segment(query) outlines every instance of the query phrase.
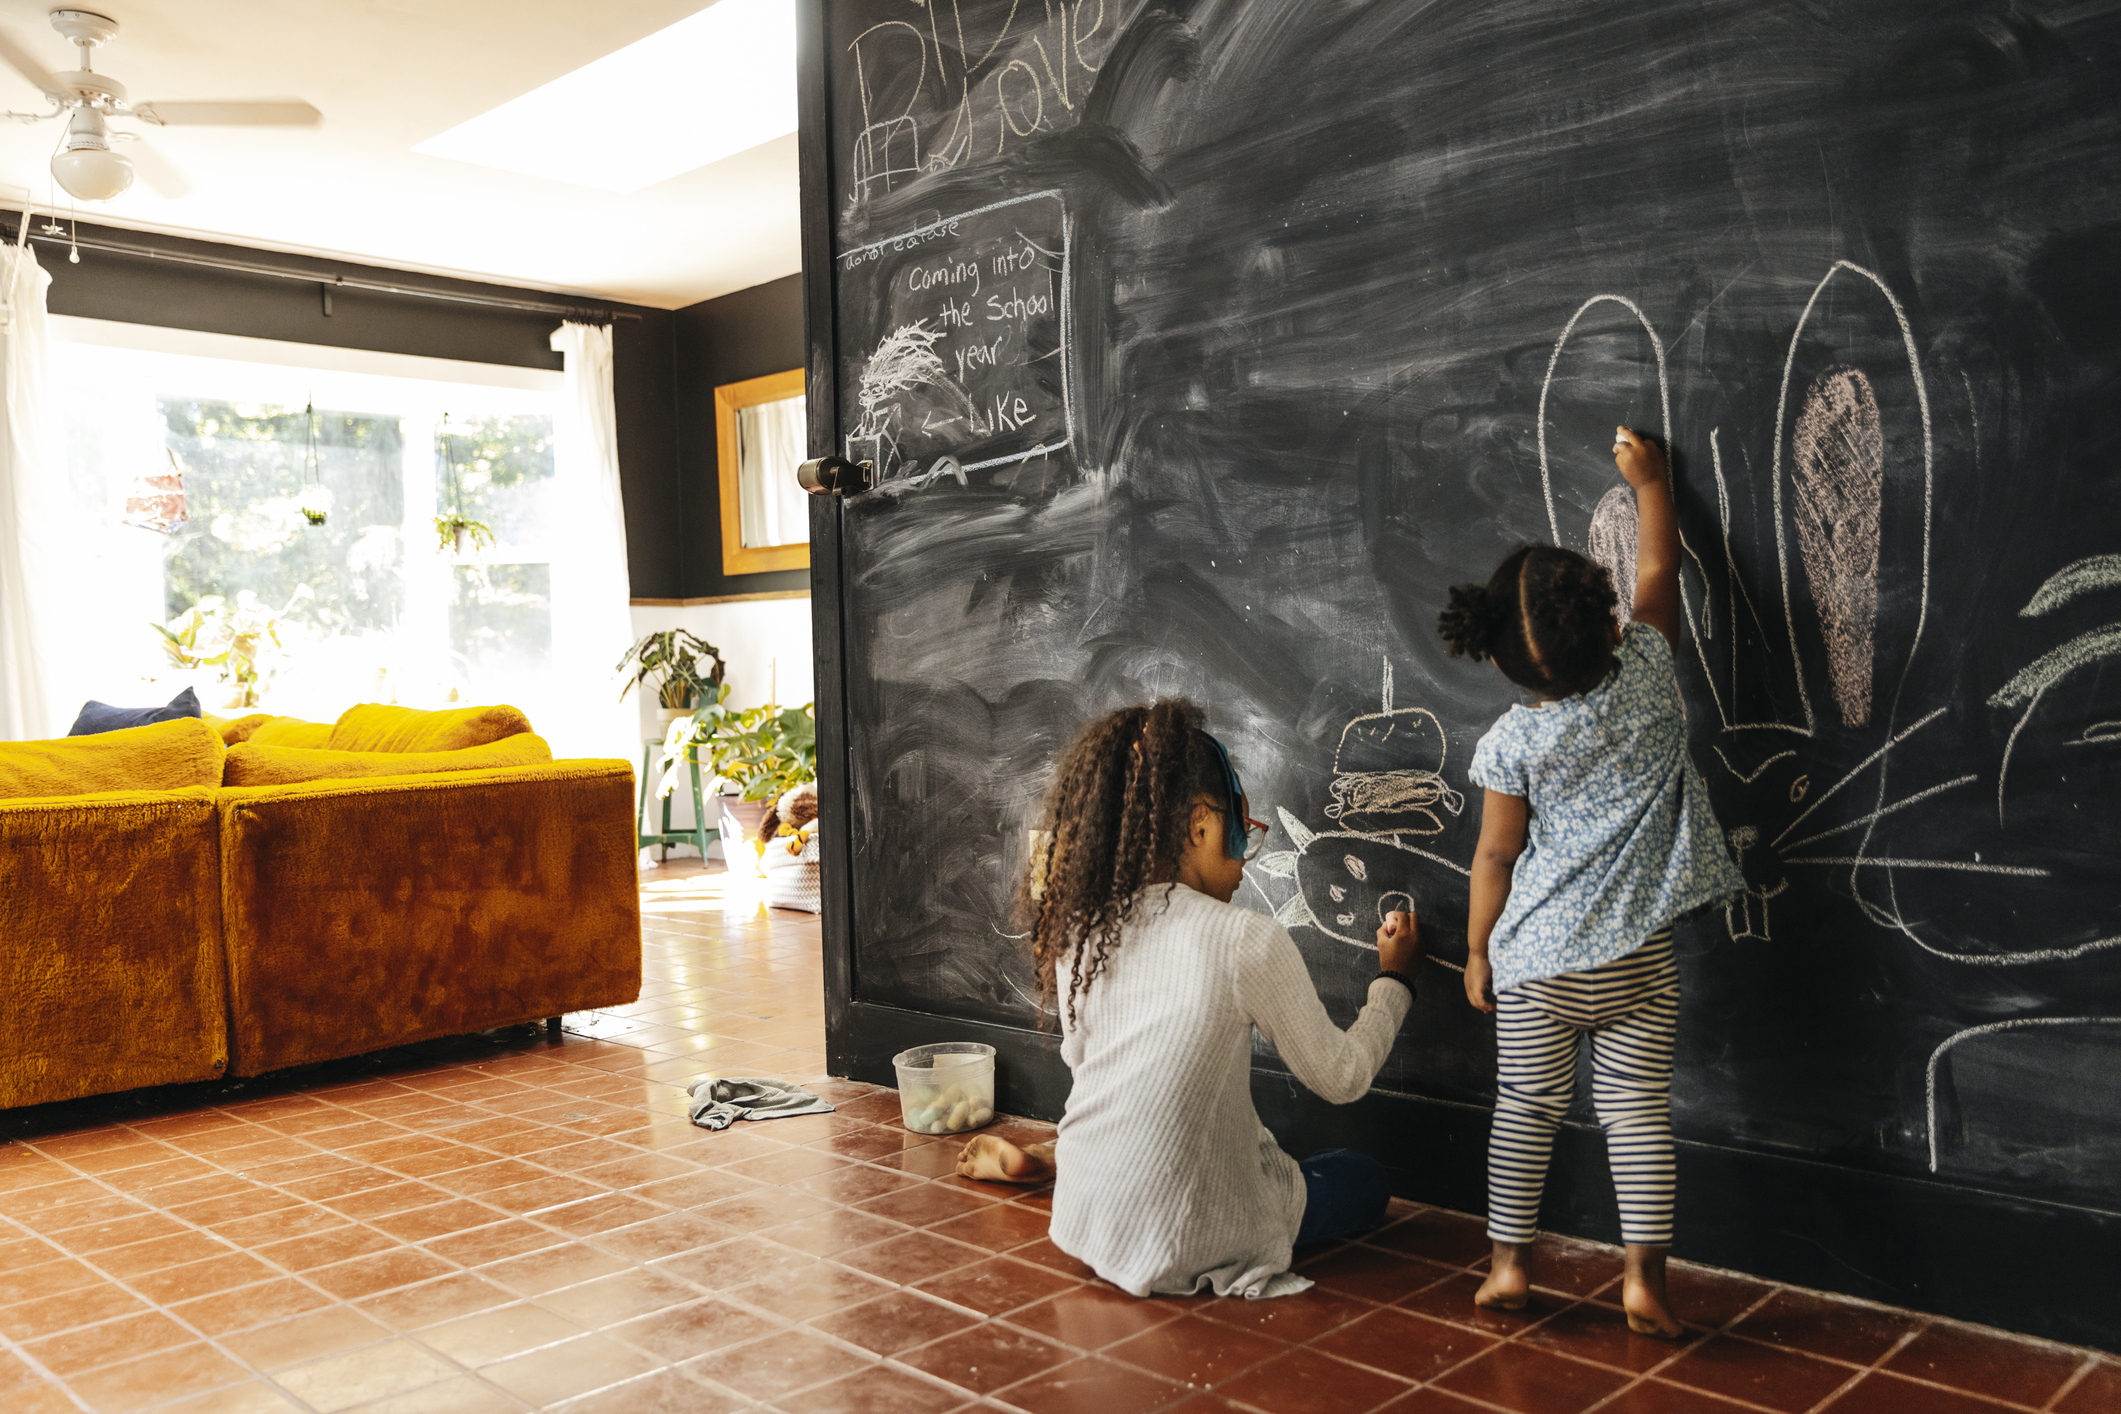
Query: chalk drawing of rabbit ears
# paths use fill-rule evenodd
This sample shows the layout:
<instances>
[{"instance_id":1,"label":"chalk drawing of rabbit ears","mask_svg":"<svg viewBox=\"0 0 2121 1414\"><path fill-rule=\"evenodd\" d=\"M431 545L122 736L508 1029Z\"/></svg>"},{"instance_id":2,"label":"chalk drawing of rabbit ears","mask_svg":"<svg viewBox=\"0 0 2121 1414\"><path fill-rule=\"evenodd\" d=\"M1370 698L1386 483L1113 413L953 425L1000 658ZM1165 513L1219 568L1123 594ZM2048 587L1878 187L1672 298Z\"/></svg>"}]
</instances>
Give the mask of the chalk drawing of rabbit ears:
<instances>
[{"instance_id":1,"label":"chalk drawing of rabbit ears","mask_svg":"<svg viewBox=\"0 0 2121 1414\"><path fill-rule=\"evenodd\" d=\"M1878 274L1848 261L1836 261L1815 287L1789 340L1777 403L1771 486L1780 624L1771 628L1731 552L1732 500L1720 427L1710 429L1709 445L1723 573L1713 575L1696 546L1682 533L1682 554L1693 568L1694 586L1682 575L1681 605L1719 730L1713 753L1735 781L1751 786L1772 766L1803 756L1805 743L1820 733L1822 706L1833 712L1833 730L1879 732L1884 743L1821 790L1805 775L1791 782L1789 804L1803 807L1777 834L1759 821L1726 821L1734 852L1773 851L1780 865L1846 871L1860 908L1879 925L1909 931L1891 902L1866 898L1859 876L1864 870L1933 869L2018 875L2025 868L1972 860L1888 857L1871 852L1877 821L1979 779L1971 774L1892 801L1887 769L1893 750L1946 714L1940 707L1900 726L1909 709L1900 701L1927 627L1935 466L1933 419L1919 351L1905 308ZM1906 361L1906 382L1920 420L1919 583L1912 629L1891 681L1878 683L1878 579L1887 479L1885 417L1872 378L1859 368L1833 367L1811 383L1792 418L1791 402L1800 349L1818 302L1838 279L1876 294ZM1564 326L1549 361L1538 413L1541 484L1551 534L1562 541L1547 442L1548 398L1570 338L1583 317L1601 304L1617 304L1635 318L1655 359L1660 410L1670 430L1670 377L1662 341L1641 306L1622 295L1600 294L1583 302ZM1617 484L1593 512L1588 548L1625 587L1633 581L1634 497ZM1741 612L1773 657L1787 644L1786 663L1752 666L1794 686L1796 713L1740 717L1747 657L1739 651ZM1789 886L1788 874L1734 902L1726 921L1734 938L1769 939L1769 903ZM1800 591L1824 645L1830 703L1815 703L1799 633ZM1792 838L1821 808L1847 790L1874 794L1868 813ZM1793 586L1793 558L1805 579Z\"/></svg>"},{"instance_id":2,"label":"chalk drawing of rabbit ears","mask_svg":"<svg viewBox=\"0 0 2121 1414\"><path fill-rule=\"evenodd\" d=\"M1777 402L1771 478L1775 579L1762 593L1747 584L1731 551L1733 502L1720 426L1708 438L1722 566L1713 574L1696 545L1683 536L1682 608L1716 721L1714 755L1735 787L1754 787L1770 769L1789 761L1772 794L1788 818L1724 818L1732 848L1756 879L1726 913L1727 929L1736 941L1771 941L1771 903L1811 870L1840 875L1862 916L1942 962L1979 973L2043 963L2067 962L2121 946L2121 936L2050 948L1998 948L1971 938L1930 937L1902 904L1908 880L1988 876L2000 883L2048 878L2051 871L2031 861L1892 853L1875 846L1883 822L1978 784L1984 773L1966 772L1893 797L1894 752L1947 718L1947 708L1905 701L1930 609L1936 450L1932 409L1920 351L1906 310L1882 277L1849 261L1836 261L1816 285L1790 338ZM1882 332L1871 357L1897 342L1906 369L1833 366L1799 383L1799 351L1820 300L1837 281L1876 300ZM2048 688L2080 668L2121 654L2121 622L2081 633L2024 668L1989 699L1993 707L2023 709L1996 769L1998 821L2004 818L2011 751ZM1669 377L1662 340L1638 304L1622 295L1600 294L1580 304L1556 341L1540 396L1539 451L1542 490L1553 539L1564 544L1548 457L1548 397L1571 336L1588 312L1609 303L1632 315L1654 357L1665 432L1672 433ZM1589 526L1587 551L1611 570L1624 593L1633 580L1636 527L1633 494L1617 484L1598 501ZM1952 1050L1971 1040L2034 1028L2121 1025L2116 1017L2027 1015L1958 1030L1928 1059L1927 1094L1931 1168L1939 1164L1938 1085ZM2121 556L2096 556L2058 570L2021 612L2037 617L2080 595L2121 586ZM1912 606L1902 605L1889 654L1879 595L1881 548L1897 515L1902 543L1917 543ZM1919 498L1905 466L1894 476L1887 422L1909 410L1920 420ZM2089 725L2073 746L2121 741L2121 721ZM1815 782L1806 766L1825 757L1847 768ZM1811 663L1797 629L1801 619L1818 632ZM1764 702L1771 710L1740 716L1742 704ZM1814 672L1824 676L1827 691L1814 698ZM1887 492L1894 483L1910 488L1896 501ZM1742 651L1748 636L1763 652Z\"/></svg>"}]
</instances>

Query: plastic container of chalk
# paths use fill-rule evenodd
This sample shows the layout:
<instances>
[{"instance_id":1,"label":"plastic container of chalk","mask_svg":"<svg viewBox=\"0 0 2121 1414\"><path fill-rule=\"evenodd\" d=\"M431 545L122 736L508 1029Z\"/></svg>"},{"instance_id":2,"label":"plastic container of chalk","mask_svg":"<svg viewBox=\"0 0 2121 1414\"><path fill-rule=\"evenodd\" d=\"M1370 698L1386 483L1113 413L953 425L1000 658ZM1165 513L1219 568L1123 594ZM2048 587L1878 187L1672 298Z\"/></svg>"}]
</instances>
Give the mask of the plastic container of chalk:
<instances>
[{"instance_id":1,"label":"plastic container of chalk","mask_svg":"<svg viewBox=\"0 0 2121 1414\"><path fill-rule=\"evenodd\" d=\"M966 1132L988 1124L994 1117L994 1047L979 1043L953 1042L917 1046L894 1056L904 1126L922 1134L950 1134Z\"/></svg>"}]
</instances>

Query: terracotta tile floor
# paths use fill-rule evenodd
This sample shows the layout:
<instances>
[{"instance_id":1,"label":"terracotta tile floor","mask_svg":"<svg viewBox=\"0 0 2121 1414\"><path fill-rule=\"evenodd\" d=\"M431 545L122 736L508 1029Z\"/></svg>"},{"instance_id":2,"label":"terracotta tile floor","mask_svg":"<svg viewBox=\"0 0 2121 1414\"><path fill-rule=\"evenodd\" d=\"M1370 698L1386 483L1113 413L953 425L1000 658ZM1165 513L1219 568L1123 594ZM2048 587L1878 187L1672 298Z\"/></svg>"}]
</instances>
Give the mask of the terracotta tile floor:
<instances>
[{"instance_id":1,"label":"terracotta tile floor","mask_svg":"<svg viewBox=\"0 0 2121 1414\"><path fill-rule=\"evenodd\" d=\"M526 1030L425 1046L258 1082L130 1094L0 1117L0 1410L392 1411L659 1411L905 1414L957 1410L1310 1414L1601 1411L1654 1414L1833 1409L1838 1414L1953 1414L2033 1408L2080 1414L2121 1409L2121 1361L1688 1266L1674 1276L1679 1311L1701 1327L1678 1347L1629 1335L1615 1306L1618 1253L1586 1243L1553 1243L1536 1309L1518 1318L1477 1313L1468 1301L1485 1244L1475 1218L1406 1204L1367 1241L1306 1255L1317 1289L1285 1301L1133 1300L1096 1281L1044 1239L1046 1195L971 1184L951 1174L956 1146L904 1132L890 1091L823 1081L839 1112L705 1133L687 1124L681 1082L715 1070L815 1077L822 1068L819 940L814 919L766 912L696 865L647 871L647 979L643 998L552 1044Z\"/></svg>"}]
</instances>

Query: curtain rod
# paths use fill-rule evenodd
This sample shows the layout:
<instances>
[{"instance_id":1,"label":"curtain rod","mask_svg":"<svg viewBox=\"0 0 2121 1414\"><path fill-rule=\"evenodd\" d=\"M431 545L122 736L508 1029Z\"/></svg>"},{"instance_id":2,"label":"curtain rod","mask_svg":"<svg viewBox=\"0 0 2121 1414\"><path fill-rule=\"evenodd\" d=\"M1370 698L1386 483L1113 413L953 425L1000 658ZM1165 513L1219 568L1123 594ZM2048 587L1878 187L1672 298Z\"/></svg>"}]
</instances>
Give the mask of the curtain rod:
<instances>
[{"instance_id":1,"label":"curtain rod","mask_svg":"<svg viewBox=\"0 0 2121 1414\"><path fill-rule=\"evenodd\" d=\"M640 320L639 314L606 306L563 304L405 286L361 278L307 271L211 256L176 252L93 237L80 239L30 230L30 239L48 244L74 246L96 252L168 262L234 273L298 281L323 287L326 313L330 313L330 294L339 289L435 300L480 307L578 318Z\"/></svg>"}]
</instances>

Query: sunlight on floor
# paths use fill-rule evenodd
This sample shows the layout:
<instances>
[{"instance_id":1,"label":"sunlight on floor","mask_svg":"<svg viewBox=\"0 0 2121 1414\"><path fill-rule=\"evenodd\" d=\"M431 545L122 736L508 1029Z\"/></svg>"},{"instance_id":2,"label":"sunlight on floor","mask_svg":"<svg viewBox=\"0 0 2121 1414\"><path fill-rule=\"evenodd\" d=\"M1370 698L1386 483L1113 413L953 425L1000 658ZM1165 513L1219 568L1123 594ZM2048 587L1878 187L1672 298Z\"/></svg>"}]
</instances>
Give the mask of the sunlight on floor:
<instances>
[{"instance_id":1,"label":"sunlight on floor","mask_svg":"<svg viewBox=\"0 0 2121 1414\"><path fill-rule=\"evenodd\" d=\"M770 918L765 901L766 879L761 875L748 876L731 872L702 872L696 862L688 861L689 869L675 861L662 865L644 863L641 870L641 907L644 914L698 913L704 911L719 911L723 922ZM685 873L673 874L669 872L684 867Z\"/></svg>"}]
</instances>

